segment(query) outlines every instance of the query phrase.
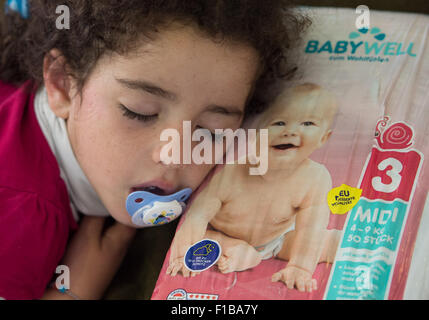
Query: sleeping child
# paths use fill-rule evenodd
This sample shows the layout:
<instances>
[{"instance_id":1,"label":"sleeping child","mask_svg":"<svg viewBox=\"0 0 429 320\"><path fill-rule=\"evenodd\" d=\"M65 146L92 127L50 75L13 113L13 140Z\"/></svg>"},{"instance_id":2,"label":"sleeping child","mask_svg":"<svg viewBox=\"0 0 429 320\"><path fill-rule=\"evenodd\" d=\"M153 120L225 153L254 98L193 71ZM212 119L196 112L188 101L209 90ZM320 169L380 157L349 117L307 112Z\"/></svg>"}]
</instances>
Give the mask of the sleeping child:
<instances>
[{"instance_id":1,"label":"sleeping child","mask_svg":"<svg viewBox=\"0 0 429 320\"><path fill-rule=\"evenodd\" d=\"M333 262L340 235L339 231L327 229L330 213L326 198L328 192L332 187L331 177L327 169L322 165L309 159L310 155L317 149L321 148L331 135L331 127L337 108L334 96L329 92L314 84L306 83L284 91L261 117L259 128L268 129L268 171L263 175L249 175L248 165L226 165L219 173L214 176L208 185L195 200L187 213L185 221L176 234L171 251L170 264L166 272L174 277L180 270L184 276L189 276L190 271L183 266L183 257L190 246L203 238L215 239L222 246L222 255L217 263L219 270L223 273L246 270L255 267L263 260L274 257L288 261L286 267L272 275L272 281L283 281L289 289L296 288L300 291L310 292L317 289L317 281L312 277L318 262Z\"/></svg>"},{"instance_id":2,"label":"sleeping child","mask_svg":"<svg viewBox=\"0 0 429 320\"><path fill-rule=\"evenodd\" d=\"M292 76L293 64L289 62L289 50L294 48L310 20L292 8L291 1L205 0L107 0L101 1L63 0L3 0L5 12L0 12L0 297L9 300L32 299L100 299L120 266L137 228L126 208L128 196L137 191L148 191L159 196L174 194L183 189L196 190L215 164L194 162L183 166L164 162L161 154L166 141L160 140L164 130L171 129L183 135L182 125L192 122L191 133L203 128L214 139L216 129L237 130L246 117L261 107L259 95L287 75ZM67 267L63 274L55 273L59 264ZM70 12L71 28L63 28L68 16ZM105 220L111 216L115 223Z\"/></svg>"}]
</instances>

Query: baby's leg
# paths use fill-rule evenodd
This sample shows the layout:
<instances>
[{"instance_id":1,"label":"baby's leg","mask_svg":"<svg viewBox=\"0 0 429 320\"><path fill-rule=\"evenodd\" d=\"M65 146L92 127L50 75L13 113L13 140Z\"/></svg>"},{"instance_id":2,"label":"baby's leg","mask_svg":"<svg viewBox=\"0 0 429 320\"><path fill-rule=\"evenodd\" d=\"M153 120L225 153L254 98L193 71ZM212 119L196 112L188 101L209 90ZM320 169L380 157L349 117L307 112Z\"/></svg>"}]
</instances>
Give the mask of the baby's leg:
<instances>
[{"instance_id":1,"label":"baby's leg","mask_svg":"<svg viewBox=\"0 0 429 320\"><path fill-rule=\"evenodd\" d=\"M219 270L223 273L228 273L230 272L247 270L256 266L261 262L261 257L254 247L242 240L229 237L222 233L212 230L207 230L206 235L207 238L215 240L219 242L222 248L222 254L217 263Z\"/></svg>"}]
</instances>

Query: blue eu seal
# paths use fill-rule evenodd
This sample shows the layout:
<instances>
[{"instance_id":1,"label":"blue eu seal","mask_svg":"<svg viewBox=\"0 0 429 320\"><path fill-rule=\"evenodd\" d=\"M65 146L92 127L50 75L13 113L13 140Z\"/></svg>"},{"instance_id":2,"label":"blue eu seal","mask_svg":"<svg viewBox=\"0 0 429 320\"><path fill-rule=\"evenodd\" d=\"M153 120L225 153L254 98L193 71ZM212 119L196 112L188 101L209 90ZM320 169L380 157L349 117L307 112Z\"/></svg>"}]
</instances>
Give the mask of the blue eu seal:
<instances>
[{"instance_id":1,"label":"blue eu seal","mask_svg":"<svg viewBox=\"0 0 429 320\"><path fill-rule=\"evenodd\" d=\"M209 239L205 239L196 243L189 247L185 255L184 259L184 263L187 268L191 271L196 272L200 272L205 270L209 268L215 264L218 260L221 254L221 248L218 242L214 240Z\"/></svg>"}]
</instances>

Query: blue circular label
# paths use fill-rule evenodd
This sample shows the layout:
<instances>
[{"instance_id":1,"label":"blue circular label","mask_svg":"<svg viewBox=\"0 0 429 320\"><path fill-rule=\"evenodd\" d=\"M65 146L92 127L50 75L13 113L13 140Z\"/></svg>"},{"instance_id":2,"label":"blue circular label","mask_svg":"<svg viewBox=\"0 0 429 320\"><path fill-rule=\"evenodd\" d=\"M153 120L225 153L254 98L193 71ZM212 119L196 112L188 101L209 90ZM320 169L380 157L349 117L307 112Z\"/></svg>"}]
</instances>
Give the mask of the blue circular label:
<instances>
[{"instance_id":1,"label":"blue circular label","mask_svg":"<svg viewBox=\"0 0 429 320\"><path fill-rule=\"evenodd\" d=\"M209 239L205 239L198 242L193 245L188 249L184 258L184 263L187 268L191 271L195 271L199 272L207 269L214 265L218 260L221 254L221 248L218 242L214 240Z\"/></svg>"}]
</instances>

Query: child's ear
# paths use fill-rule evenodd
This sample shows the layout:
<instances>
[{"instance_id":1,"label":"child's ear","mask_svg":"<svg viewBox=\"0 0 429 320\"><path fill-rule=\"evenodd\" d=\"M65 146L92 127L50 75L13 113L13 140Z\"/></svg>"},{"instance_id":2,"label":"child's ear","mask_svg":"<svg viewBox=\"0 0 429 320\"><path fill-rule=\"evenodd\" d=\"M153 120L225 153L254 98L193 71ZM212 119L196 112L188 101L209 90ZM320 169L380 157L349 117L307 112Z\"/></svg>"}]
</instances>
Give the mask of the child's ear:
<instances>
[{"instance_id":1,"label":"child's ear","mask_svg":"<svg viewBox=\"0 0 429 320\"><path fill-rule=\"evenodd\" d=\"M66 71L66 60L59 50L53 49L45 55L43 65L43 72L44 84L47 92L49 105L55 115L64 119L68 119L70 111L71 103L70 95L71 91L71 80Z\"/></svg>"},{"instance_id":2,"label":"child's ear","mask_svg":"<svg viewBox=\"0 0 429 320\"><path fill-rule=\"evenodd\" d=\"M320 146L318 147L322 147L324 145L331 135L332 134L332 130L328 130L322 138L320 142Z\"/></svg>"}]
</instances>

